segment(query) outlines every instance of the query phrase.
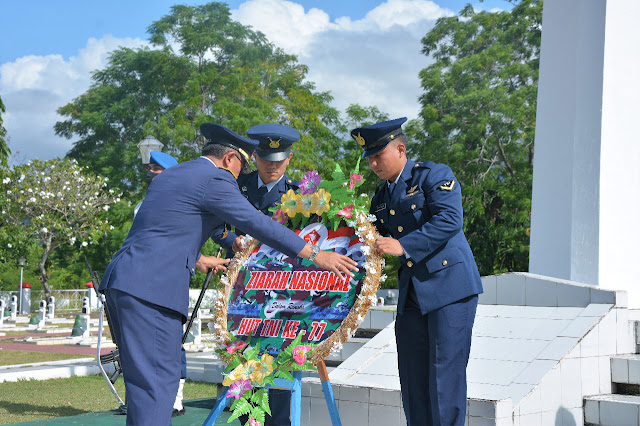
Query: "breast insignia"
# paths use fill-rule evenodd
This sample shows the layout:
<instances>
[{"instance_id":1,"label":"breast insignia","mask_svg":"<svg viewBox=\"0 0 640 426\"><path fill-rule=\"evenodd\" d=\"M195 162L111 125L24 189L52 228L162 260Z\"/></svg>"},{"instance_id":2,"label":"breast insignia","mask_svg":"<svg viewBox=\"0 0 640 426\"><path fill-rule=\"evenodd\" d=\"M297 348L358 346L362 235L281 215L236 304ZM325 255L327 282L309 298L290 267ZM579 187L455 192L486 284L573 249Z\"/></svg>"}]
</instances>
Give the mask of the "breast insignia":
<instances>
[{"instance_id":1,"label":"breast insignia","mask_svg":"<svg viewBox=\"0 0 640 426\"><path fill-rule=\"evenodd\" d=\"M440 189L448 191L452 191L454 187L456 181L452 180L448 182L447 182L439 187Z\"/></svg>"},{"instance_id":2,"label":"breast insignia","mask_svg":"<svg viewBox=\"0 0 640 426\"><path fill-rule=\"evenodd\" d=\"M406 196L410 196L415 194L417 191L418 185L416 185L412 187L407 191Z\"/></svg>"}]
</instances>

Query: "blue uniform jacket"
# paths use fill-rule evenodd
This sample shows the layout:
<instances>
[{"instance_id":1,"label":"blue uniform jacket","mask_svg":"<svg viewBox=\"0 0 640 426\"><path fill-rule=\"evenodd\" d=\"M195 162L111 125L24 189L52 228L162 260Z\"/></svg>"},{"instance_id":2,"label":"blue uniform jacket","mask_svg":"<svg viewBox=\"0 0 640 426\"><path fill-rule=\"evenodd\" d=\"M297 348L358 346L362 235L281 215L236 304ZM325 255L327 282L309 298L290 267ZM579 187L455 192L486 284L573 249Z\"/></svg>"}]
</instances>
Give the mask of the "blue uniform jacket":
<instances>
[{"instance_id":1,"label":"blue uniform jacket","mask_svg":"<svg viewBox=\"0 0 640 426\"><path fill-rule=\"evenodd\" d=\"M195 271L195 265L200 256L200 248L225 221L245 230L260 241L294 258L304 247L306 243L292 231L272 220L254 208L240 192L235 178L229 171L215 167L208 159L202 157L195 160L182 163L165 170L154 179L150 186L121 249L117 252L106 269L100 288L101 292L108 288L122 291L144 300L180 312L186 320L188 313L188 285L190 277Z\"/></svg>"},{"instance_id":2,"label":"blue uniform jacket","mask_svg":"<svg viewBox=\"0 0 640 426\"><path fill-rule=\"evenodd\" d=\"M402 313L407 298L410 282L414 286L421 311L425 314L471 295L483 293L479 272L470 248L462 230L463 216L460 186L449 167L429 161L420 164L408 159L405 167L390 197L386 181L378 187L371 203L370 212L377 217L375 224L381 234L398 239L408 256L400 256L398 312Z\"/></svg>"},{"instance_id":3,"label":"blue uniform jacket","mask_svg":"<svg viewBox=\"0 0 640 426\"><path fill-rule=\"evenodd\" d=\"M289 179L285 174L282 178L265 196L261 204L258 203L258 171L257 170L248 174L240 176L237 181L242 195L257 209L268 216L273 216L269 209L280 202L282 195L290 190L297 191L299 188L299 182ZM217 229L214 233L213 240L227 250L227 257L233 257L232 245L238 235L243 235L246 233L252 234L239 229L234 232L223 233L226 227Z\"/></svg>"}]
</instances>

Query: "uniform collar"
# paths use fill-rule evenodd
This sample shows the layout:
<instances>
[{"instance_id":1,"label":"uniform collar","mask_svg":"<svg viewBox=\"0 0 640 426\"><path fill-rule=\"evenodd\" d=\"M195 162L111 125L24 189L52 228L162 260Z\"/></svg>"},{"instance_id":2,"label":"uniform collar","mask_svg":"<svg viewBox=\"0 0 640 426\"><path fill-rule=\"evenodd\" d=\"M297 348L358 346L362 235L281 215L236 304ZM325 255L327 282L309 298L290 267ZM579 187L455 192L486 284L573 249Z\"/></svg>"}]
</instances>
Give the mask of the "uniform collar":
<instances>
[{"instance_id":1,"label":"uniform collar","mask_svg":"<svg viewBox=\"0 0 640 426\"><path fill-rule=\"evenodd\" d=\"M208 161L212 164L217 168L219 167L209 158L205 156L201 156L200 158L202 158Z\"/></svg>"},{"instance_id":2,"label":"uniform collar","mask_svg":"<svg viewBox=\"0 0 640 426\"><path fill-rule=\"evenodd\" d=\"M266 184L267 190L269 192L283 179L285 175L283 174L279 179L268 184ZM258 190L261 186L265 185L261 179L258 172L257 175L257 186Z\"/></svg>"},{"instance_id":3,"label":"uniform collar","mask_svg":"<svg viewBox=\"0 0 640 426\"><path fill-rule=\"evenodd\" d=\"M413 167L414 163L412 160L408 159L407 160L401 172L398 176L394 182L391 182L387 181L388 186L389 185L393 184L397 184L401 179L405 181L408 180L411 176L411 171Z\"/></svg>"}]
</instances>

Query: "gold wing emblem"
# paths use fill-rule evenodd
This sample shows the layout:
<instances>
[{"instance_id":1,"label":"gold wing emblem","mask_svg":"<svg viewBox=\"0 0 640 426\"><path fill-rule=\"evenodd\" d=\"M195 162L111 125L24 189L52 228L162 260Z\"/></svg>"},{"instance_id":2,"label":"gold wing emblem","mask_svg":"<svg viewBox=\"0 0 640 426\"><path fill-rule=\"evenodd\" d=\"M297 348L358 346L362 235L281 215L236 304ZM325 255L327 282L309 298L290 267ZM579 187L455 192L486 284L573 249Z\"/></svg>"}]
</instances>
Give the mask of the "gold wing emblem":
<instances>
[{"instance_id":1,"label":"gold wing emblem","mask_svg":"<svg viewBox=\"0 0 640 426\"><path fill-rule=\"evenodd\" d=\"M364 146L365 144L366 143L364 138L363 138L359 132L357 136L352 135L352 136L360 146Z\"/></svg>"},{"instance_id":2,"label":"gold wing emblem","mask_svg":"<svg viewBox=\"0 0 640 426\"><path fill-rule=\"evenodd\" d=\"M406 192L406 195L412 195L417 191L418 185L416 185L412 187Z\"/></svg>"},{"instance_id":3,"label":"gold wing emblem","mask_svg":"<svg viewBox=\"0 0 640 426\"><path fill-rule=\"evenodd\" d=\"M272 148L277 148L279 147L279 143L281 139L275 140L275 141L270 138L268 138L270 142L269 145Z\"/></svg>"},{"instance_id":4,"label":"gold wing emblem","mask_svg":"<svg viewBox=\"0 0 640 426\"><path fill-rule=\"evenodd\" d=\"M456 181L452 180L440 186L440 190L441 189L449 191L452 191L454 187Z\"/></svg>"}]
</instances>

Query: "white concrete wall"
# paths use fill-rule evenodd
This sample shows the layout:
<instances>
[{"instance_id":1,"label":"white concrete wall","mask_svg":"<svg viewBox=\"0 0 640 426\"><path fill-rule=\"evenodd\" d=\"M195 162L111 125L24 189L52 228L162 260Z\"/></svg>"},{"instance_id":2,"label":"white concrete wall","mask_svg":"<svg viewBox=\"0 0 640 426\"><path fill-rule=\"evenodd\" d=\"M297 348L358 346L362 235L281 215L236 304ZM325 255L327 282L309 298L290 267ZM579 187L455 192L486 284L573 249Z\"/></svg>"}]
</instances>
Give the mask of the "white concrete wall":
<instances>
[{"instance_id":1,"label":"white concrete wall","mask_svg":"<svg viewBox=\"0 0 640 426\"><path fill-rule=\"evenodd\" d=\"M548 0L544 6L534 165L530 259L529 271L537 274L629 291L631 306L640 306L640 264L635 255L637 244L640 239L640 224L634 213L640 210L640 166L640 149L635 122L640 119L640 37L634 17L640 16L640 0Z\"/></svg>"}]
</instances>

